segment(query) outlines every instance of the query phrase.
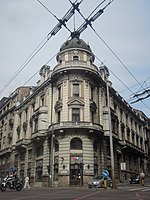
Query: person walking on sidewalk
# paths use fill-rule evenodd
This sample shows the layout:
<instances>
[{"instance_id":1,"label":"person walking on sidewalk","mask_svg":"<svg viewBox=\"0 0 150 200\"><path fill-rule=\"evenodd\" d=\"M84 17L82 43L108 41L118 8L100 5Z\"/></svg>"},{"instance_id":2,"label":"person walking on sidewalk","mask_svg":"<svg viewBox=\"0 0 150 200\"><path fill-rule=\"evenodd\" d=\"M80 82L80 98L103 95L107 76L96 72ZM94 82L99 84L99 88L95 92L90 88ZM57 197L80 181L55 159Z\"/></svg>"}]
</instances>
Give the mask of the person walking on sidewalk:
<instances>
[{"instance_id":1,"label":"person walking on sidewalk","mask_svg":"<svg viewBox=\"0 0 150 200\"><path fill-rule=\"evenodd\" d=\"M24 188L31 188L29 182L29 177L27 175L24 180L25 180Z\"/></svg>"}]
</instances>

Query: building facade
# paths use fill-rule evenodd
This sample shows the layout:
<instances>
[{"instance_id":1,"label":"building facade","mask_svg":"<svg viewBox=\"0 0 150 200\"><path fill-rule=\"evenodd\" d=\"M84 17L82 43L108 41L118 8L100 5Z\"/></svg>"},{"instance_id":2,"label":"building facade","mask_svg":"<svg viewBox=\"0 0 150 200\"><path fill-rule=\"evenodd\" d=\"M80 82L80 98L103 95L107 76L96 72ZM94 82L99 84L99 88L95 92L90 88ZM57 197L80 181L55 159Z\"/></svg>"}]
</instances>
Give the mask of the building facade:
<instances>
[{"instance_id":1,"label":"building facade","mask_svg":"<svg viewBox=\"0 0 150 200\"><path fill-rule=\"evenodd\" d=\"M20 88L11 96L5 99L1 100L0 109L0 170L1 176L11 172L15 168L22 179L28 174L33 185L44 186L67 186L86 185L89 179L96 175L101 175L103 169L107 169L111 175L110 133L112 134L115 181L127 181L132 174L138 174L143 170L148 178L150 175L149 146L150 130L150 120L143 112L133 109L114 89L108 79L109 75L108 69L105 67L98 68L94 63L95 57L90 47L83 40L75 36L64 43L61 47L56 58L57 64L51 71L49 66L45 65L40 69L40 79L35 87L26 88L26 92L22 90L22 95L19 95Z\"/></svg>"}]
</instances>

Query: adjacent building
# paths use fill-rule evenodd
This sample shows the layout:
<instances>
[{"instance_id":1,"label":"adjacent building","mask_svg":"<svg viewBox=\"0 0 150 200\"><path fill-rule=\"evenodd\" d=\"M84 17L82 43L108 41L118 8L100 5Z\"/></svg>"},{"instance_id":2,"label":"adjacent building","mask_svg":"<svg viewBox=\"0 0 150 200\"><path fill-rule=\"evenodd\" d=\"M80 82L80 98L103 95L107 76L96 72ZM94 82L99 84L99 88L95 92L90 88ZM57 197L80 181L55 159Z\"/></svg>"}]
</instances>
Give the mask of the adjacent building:
<instances>
[{"instance_id":1,"label":"adjacent building","mask_svg":"<svg viewBox=\"0 0 150 200\"><path fill-rule=\"evenodd\" d=\"M86 185L89 179L96 175L101 175L103 169L107 169L111 175L110 133L112 134L114 163L115 182L123 181L127 181L132 174L138 174L143 170L148 178L150 175L150 162L149 158L150 152L149 140L150 136L150 120L143 112L132 108L115 90L109 80L109 74L108 70L105 66L97 67L94 63L95 57L89 45L75 35L71 39L66 41L61 47L56 57L57 65L51 70L49 66L45 65L40 69L40 79L35 87L20 87L11 95L7 98L2 99L0 105L0 170L1 176L11 172L15 167L20 177L24 177L28 174L33 185L44 186L67 186Z\"/></svg>"}]
</instances>

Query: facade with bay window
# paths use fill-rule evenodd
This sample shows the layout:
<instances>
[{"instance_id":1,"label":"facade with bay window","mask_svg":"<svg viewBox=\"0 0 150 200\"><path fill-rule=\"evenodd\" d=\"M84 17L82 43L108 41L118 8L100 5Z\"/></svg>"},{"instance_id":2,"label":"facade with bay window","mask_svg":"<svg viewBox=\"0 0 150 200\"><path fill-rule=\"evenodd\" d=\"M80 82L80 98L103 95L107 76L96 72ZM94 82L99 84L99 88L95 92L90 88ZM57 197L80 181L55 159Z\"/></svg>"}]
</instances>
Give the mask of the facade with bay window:
<instances>
[{"instance_id":1,"label":"facade with bay window","mask_svg":"<svg viewBox=\"0 0 150 200\"><path fill-rule=\"evenodd\" d=\"M49 66L45 65L40 69L40 79L35 87L30 87L25 91L21 87L17 90L9 97L5 101L1 101L0 110L0 173L3 175L10 173L12 168L16 168L19 175L22 178L28 174L33 185L44 186L67 186L86 185L89 179L94 176L101 175L103 169L107 169L111 175L111 166L109 128L109 120L111 120L113 138L115 173L115 178L117 182L124 180L125 182L133 174L138 174L143 170L149 178L150 174L149 163L149 145L150 123L149 119L143 112L133 109L115 90L111 85L109 86L111 114L111 119L109 119L108 107L107 90L106 84L108 80L108 72L107 68L103 66L99 68L94 64L94 56L90 47L81 38L73 37L62 45L56 58L57 64L51 71ZM120 164L125 163L126 168L122 171ZM23 93L19 97L19 91Z\"/></svg>"}]
</instances>

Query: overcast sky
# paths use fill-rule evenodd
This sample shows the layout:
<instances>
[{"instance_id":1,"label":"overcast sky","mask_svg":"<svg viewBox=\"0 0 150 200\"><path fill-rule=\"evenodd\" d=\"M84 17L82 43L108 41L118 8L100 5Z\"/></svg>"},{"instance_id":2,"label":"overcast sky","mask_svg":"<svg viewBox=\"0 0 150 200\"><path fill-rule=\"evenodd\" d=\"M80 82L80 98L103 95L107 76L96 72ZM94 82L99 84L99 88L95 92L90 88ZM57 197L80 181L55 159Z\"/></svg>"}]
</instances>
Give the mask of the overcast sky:
<instances>
[{"instance_id":1,"label":"overcast sky","mask_svg":"<svg viewBox=\"0 0 150 200\"><path fill-rule=\"evenodd\" d=\"M99 35L99 37L95 34L93 30L89 27L82 33L80 37L89 44L93 52L110 70L110 79L113 84L113 86L128 103L132 102L131 96L135 93L139 93L143 92L143 89L150 87L150 21L149 23L150 15L149 9L150 7L150 0L114 0L105 10L105 12L93 23L93 27ZM54 56L57 54L61 46L67 39L70 35L69 31L63 27L58 33L49 40L46 44L28 64L25 64L32 52L37 48L41 41L45 38L45 43L47 34L55 27L58 22L37 0L0 0L0 67L1 71L0 86L0 99L4 96L8 96L18 87L22 85L36 85L39 78L38 71L45 64ZM54 14L61 19L71 6L69 0L41 0L42 3ZM80 6L81 13L87 18L89 15L101 1L99 0L83 0ZM132 104L132 107L141 110L150 118L150 98L145 99L145 100ZM72 31L80 26L83 22L83 18L76 12L75 17L70 19L67 24L67 27ZM47 64L53 68L56 64L56 60L55 58ZM102 64L96 59L95 63L99 68ZM22 67L23 68L16 78L14 78L14 74L19 71ZM28 81L36 72L38 74ZM14 79L9 85L10 79Z\"/></svg>"}]
</instances>

